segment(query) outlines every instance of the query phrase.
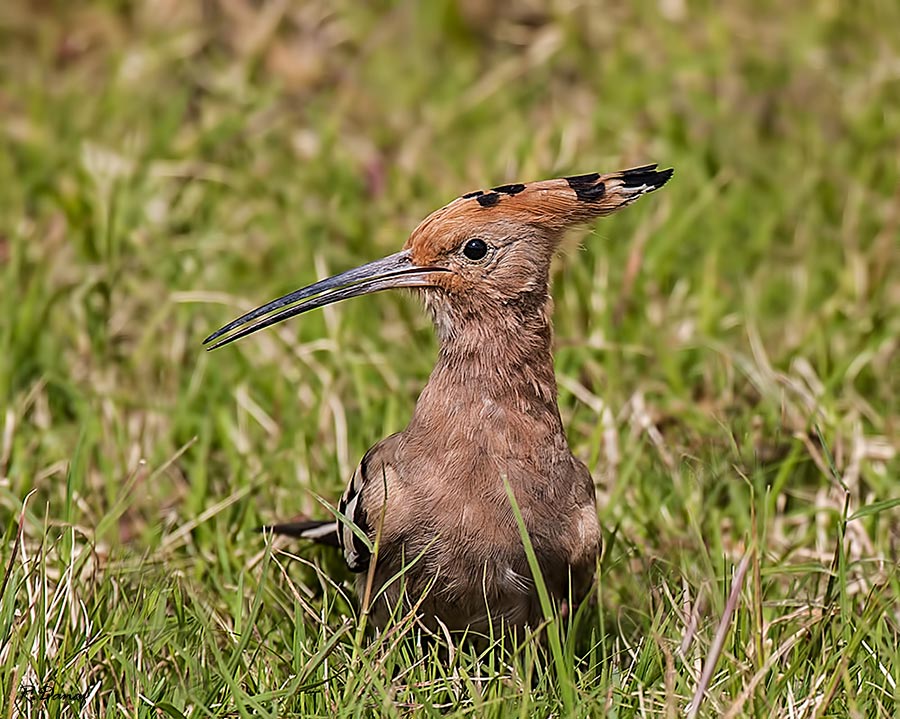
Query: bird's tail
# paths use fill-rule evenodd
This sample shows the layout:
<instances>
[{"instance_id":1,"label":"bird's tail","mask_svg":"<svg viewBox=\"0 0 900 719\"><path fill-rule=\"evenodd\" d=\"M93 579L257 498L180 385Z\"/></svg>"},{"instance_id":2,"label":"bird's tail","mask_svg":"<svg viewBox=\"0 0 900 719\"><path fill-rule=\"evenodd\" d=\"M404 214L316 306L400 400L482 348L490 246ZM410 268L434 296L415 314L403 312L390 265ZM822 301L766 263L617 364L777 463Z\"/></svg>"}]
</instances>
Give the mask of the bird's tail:
<instances>
[{"instance_id":1,"label":"bird's tail","mask_svg":"<svg viewBox=\"0 0 900 719\"><path fill-rule=\"evenodd\" d=\"M302 520L260 527L260 531L310 540L320 544L336 547L340 547L338 535L339 527L338 521Z\"/></svg>"}]
</instances>

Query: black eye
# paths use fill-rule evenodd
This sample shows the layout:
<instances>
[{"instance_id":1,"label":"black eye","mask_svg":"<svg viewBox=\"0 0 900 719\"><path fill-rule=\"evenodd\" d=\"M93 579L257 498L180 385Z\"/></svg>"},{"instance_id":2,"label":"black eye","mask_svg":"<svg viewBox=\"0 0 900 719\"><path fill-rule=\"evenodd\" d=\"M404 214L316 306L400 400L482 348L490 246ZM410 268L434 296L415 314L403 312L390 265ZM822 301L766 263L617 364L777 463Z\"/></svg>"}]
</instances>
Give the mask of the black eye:
<instances>
[{"instance_id":1,"label":"black eye","mask_svg":"<svg viewBox=\"0 0 900 719\"><path fill-rule=\"evenodd\" d=\"M482 259L486 255L488 248L487 243L483 240L479 238L468 240L463 249L463 254L470 260L476 261Z\"/></svg>"}]
</instances>

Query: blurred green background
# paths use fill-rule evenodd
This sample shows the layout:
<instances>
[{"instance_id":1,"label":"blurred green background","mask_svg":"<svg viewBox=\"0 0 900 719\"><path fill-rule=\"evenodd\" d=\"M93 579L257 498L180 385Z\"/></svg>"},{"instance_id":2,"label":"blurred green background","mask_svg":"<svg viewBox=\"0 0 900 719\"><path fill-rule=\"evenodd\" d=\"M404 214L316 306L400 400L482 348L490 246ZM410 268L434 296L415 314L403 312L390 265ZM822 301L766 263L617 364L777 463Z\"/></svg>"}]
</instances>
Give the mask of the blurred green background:
<instances>
[{"instance_id":1,"label":"blurred green background","mask_svg":"<svg viewBox=\"0 0 900 719\"><path fill-rule=\"evenodd\" d=\"M703 713L894 716L898 710L898 416L900 308L900 4L892 0L729 3L445 0L418 2L171 0L72 2L5 0L0 6L0 555L7 573L0 608L0 657L3 697L48 680L92 695L91 711L204 716L436 711L505 716L507 711L673 716L687 706L720 618L735 564L750 550L754 563ZM327 516L315 495L334 501L367 447L404 426L435 358L436 344L423 311L410 297L381 295L329 308L209 355L199 345L207 333L247 309L318 278L397 250L420 218L464 192L501 183L623 168L651 162L677 170L664 190L574 236L553 274L560 404L573 449L592 469L607 537L597 618L581 628L599 661L574 669L575 705L539 663L537 683L466 684L454 694L433 674L390 675L408 659L391 646L368 655L342 621L353 607L313 569L268 553L255 525L300 514ZM335 555L302 548L337 576L347 582Z\"/></svg>"}]
</instances>

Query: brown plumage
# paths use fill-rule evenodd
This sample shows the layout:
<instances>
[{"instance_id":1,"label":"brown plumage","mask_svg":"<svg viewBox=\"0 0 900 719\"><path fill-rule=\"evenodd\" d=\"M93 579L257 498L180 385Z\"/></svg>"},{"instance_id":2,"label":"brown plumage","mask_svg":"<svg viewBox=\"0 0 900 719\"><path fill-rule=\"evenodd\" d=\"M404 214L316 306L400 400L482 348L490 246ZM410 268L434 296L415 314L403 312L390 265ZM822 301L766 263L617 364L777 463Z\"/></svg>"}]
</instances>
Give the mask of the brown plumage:
<instances>
[{"instance_id":1,"label":"brown plumage","mask_svg":"<svg viewBox=\"0 0 900 719\"><path fill-rule=\"evenodd\" d=\"M371 579L374 623L381 627L395 610L401 615L414 605L427 626L438 619L451 629L485 630L490 622L516 627L540 623L541 613L518 526L505 490L505 480L515 495L550 594L559 602L583 597L592 579L600 544L593 483L586 466L571 454L558 410L551 346L550 262L567 228L609 214L663 185L673 173L652 165L605 175L592 174L525 184L512 184L466 194L430 215L413 231L401 252L293 292L228 324L205 340L213 349L289 317L346 298L397 287L415 287L431 313L440 339L439 358L406 429L374 445L362 459L338 507L347 521L309 521L273 526L274 531L342 547L349 567L360 574L360 592ZM356 532L380 541L377 561Z\"/></svg>"}]
</instances>

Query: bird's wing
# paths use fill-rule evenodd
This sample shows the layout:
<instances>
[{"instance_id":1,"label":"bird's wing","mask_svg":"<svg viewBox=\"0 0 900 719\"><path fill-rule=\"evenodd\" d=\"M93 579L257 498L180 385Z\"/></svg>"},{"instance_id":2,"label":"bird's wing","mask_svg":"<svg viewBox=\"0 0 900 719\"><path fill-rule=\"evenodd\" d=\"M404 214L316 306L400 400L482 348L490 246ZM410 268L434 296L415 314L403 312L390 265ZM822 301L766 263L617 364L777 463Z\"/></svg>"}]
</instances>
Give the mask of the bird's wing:
<instances>
[{"instance_id":1,"label":"bird's wing","mask_svg":"<svg viewBox=\"0 0 900 719\"><path fill-rule=\"evenodd\" d=\"M348 566L353 572L362 572L368 569L371 556L370 544L374 541L384 502L391 486L396 484L396 471L393 465L394 450L399 436L395 434L374 445L363 457L353 475L339 503L339 513L343 516L337 535ZM364 540L360 535L364 535L369 541Z\"/></svg>"},{"instance_id":2,"label":"bird's wing","mask_svg":"<svg viewBox=\"0 0 900 719\"><path fill-rule=\"evenodd\" d=\"M368 545L354 530L354 528L370 539L370 528L363 501L363 495L369 480L369 458L372 450L368 451L358 465L340 500L338 508L343 520L338 528L338 540L348 566L353 572L362 572L368 569L371 552Z\"/></svg>"},{"instance_id":3,"label":"bird's wing","mask_svg":"<svg viewBox=\"0 0 900 719\"><path fill-rule=\"evenodd\" d=\"M389 492L389 487L396 484L397 473L393 465L393 454L399 435L392 435L373 446L363 457L353 474L338 504L338 518L329 520L314 520L304 519L262 527L261 530L312 541L321 544L341 548L350 571L359 573L368 570L372 547L385 498Z\"/></svg>"}]
</instances>

